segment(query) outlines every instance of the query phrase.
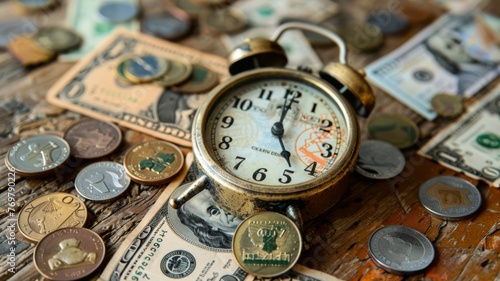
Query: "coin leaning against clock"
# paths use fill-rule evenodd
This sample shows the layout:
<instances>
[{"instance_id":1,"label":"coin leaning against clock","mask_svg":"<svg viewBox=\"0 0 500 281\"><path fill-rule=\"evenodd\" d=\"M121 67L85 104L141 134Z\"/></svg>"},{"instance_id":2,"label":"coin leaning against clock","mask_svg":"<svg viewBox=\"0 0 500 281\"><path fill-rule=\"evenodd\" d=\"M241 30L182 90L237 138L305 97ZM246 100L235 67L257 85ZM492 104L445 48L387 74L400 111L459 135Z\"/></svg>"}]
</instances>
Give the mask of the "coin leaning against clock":
<instances>
[{"instance_id":1,"label":"coin leaning against clock","mask_svg":"<svg viewBox=\"0 0 500 281\"><path fill-rule=\"evenodd\" d=\"M361 143L360 150L356 165L356 171L363 176L374 179L386 179L391 178L399 174L404 169L406 161L402 153L394 146L386 142L375 140L368 140Z\"/></svg>"},{"instance_id":2,"label":"coin leaning against clock","mask_svg":"<svg viewBox=\"0 0 500 281\"><path fill-rule=\"evenodd\" d=\"M289 218L281 214L273 212L262 212L251 216L244 220L235 231L232 244L232 251L238 263L246 272L261 277L273 277L281 275L291 269L296 263L302 250L302 238L299 230L296 224Z\"/></svg>"},{"instance_id":3,"label":"coin leaning against clock","mask_svg":"<svg viewBox=\"0 0 500 281\"><path fill-rule=\"evenodd\" d=\"M120 196L126 191L130 183L130 178L126 173L125 169L122 164L108 161L104 161L91 164L80 171L77 176L74 184L77 191L84 198L94 201L107 201Z\"/></svg>"},{"instance_id":4,"label":"coin leaning against clock","mask_svg":"<svg viewBox=\"0 0 500 281\"><path fill-rule=\"evenodd\" d=\"M41 196L34 199L27 203L20 211L18 217L18 224L20 232L28 239L32 241L39 241L47 234L60 228L72 226L83 227L87 218L87 209L84 203L76 196L68 193L57 192ZM57 211L58 216L52 215Z\"/></svg>"},{"instance_id":5,"label":"coin leaning against clock","mask_svg":"<svg viewBox=\"0 0 500 281\"><path fill-rule=\"evenodd\" d=\"M88 229L76 227L67 227L55 231L42 238L35 248L33 255L33 261L38 271L45 277L51 280L59 280L63 281L70 280L80 280L90 275L100 266L104 259L105 253L105 244L101 237L93 231Z\"/></svg>"},{"instance_id":6,"label":"coin leaning against clock","mask_svg":"<svg viewBox=\"0 0 500 281\"><path fill-rule=\"evenodd\" d=\"M58 168L68 159L70 152L69 144L62 138L54 135L37 135L18 142L10 149L6 158L5 159L6 165L15 168L17 173L23 176L44 176L54 171Z\"/></svg>"}]
</instances>

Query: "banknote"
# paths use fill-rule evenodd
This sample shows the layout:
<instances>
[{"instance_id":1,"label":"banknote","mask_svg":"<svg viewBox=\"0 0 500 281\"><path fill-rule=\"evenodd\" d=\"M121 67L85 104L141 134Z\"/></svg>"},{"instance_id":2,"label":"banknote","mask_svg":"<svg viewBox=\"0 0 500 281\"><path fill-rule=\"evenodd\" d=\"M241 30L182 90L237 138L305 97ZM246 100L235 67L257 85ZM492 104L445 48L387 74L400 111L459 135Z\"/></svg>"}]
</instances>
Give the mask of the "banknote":
<instances>
[{"instance_id":1,"label":"banknote","mask_svg":"<svg viewBox=\"0 0 500 281\"><path fill-rule=\"evenodd\" d=\"M294 68L301 66L308 66L315 70L318 70L322 68L323 64L313 49L304 35L300 31L292 30L283 34L278 41L278 42L285 50L288 59L288 63L287 67ZM256 28L251 28L241 33L232 35L222 35L222 41L228 51L232 51L235 47L243 42L247 38L270 38L274 30L267 27L254 27Z\"/></svg>"},{"instance_id":2,"label":"banknote","mask_svg":"<svg viewBox=\"0 0 500 281\"><path fill-rule=\"evenodd\" d=\"M83 37L83 45L78 49L58 56L58 61L70 62L79 60L96 48L100 42L112 33L116 28L123 28L132 31L139 31L140 25L138 20L133 20L125 22L117 23L108 22L104 21L99 18L98 10L101 5L110 1L108 0L94 0L90 1L86 0L74 0L68 1L68 5L66 17L66 22L67 26L77 30L79 34ZM121 0L118 2L138 4L138 0Z\"/></svg>"},{"instance_id":3,"label":"banknote","mask_svg":"<svg viewBox=\"0 0 500 281\"><path fill-rule=\"evenodd\" d=\"M231 252L231 241L236 228L243 219L224 212L214 201L209 191L205 190L188 201L178 210L174 210L168 203L170 198L175 198L184 192L197 177L199 172L193 161L193 153L188 153L183 169L178 177L168 185L141 222L124 241L109 262L100 277L100 281L151 280L177 280L230 281L271 280L258 278L247 273L239 267ZM336 281L338 279L330 275L300 266L296 266L287 275L289 279L284 280Z\"/></svg>"},{"instance_id":4,"label":"banknote","mask_svg":"<svg viewBox=\"0 0 500 281\"><path fill-rule=\"evenodd\" d=\"M491 186L500 187L500 85L470 108L467 114L463 116L453 124L446 128L435 136L418 151L419 154L437 161L441 164L454 170L462 172L473 178L483 180L489 183Z\"/></svg>"},{"instance_id":5,"label":"banknote","mask_svg":"<svg viewBox=\"0 0 500 281\"><path fill-rule=\"evenodd\" d=\"M369 81L381 88L412 109L427 119L432 120L437 116L431 107L430 101L434 95L442 92L467 97L472 96L497 76L500 70L498 63L472 56L467 52L468 46L482 44L479 42L475 42L473 34L477 33L476 21L473 13L461 15L445 14L406 43L391 53L374 62L365 68Z\"/></svg>"},{"instance_id":6,"label":"banknote","mask_svg":"<svg viewBox=\"0 0 500 281\"><path fill-rule=\"evenodd\" d=\"M220 81L228 77L227 63L224 58L202 52L143 34L122 30L118 30L111 35L96 49L74 66L53 85L46 95L47 100L53 104L97 119L110 121L118 124L152 136L186 146L191 146L191 124L195 111L206 98L207 94L182 94L152 83L138 84L128 84L117 78L116 71L117 64L126 57L132 55L152 54L168 59L183 61L204 66L219 75Z\"/></svg>"}]
</instances>

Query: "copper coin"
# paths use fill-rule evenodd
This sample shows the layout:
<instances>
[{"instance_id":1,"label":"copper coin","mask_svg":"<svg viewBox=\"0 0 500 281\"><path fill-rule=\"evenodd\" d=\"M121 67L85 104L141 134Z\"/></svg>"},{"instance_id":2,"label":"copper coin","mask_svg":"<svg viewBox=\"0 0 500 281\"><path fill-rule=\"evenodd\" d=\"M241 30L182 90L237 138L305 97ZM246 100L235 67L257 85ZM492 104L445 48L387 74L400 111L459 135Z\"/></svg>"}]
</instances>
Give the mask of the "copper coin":
<instances>
[{"instance_id":1,"label":"copper coin","mask_svg":"<svg viewBox=\"0 0 500 281\"><path fill-rule=\"evenodd\" d=\"M76 157L83 159L90 159L99 158L110 154L120 145L122 138L122 134L120 128L112 123L91 119L87 119L78 122L69 127L66 131L64 137L71 147L71 154Z\"/></svg>"},{"instance_id":2,"label":"copper coin","mask_svg":"<svg viewBox=\"0 0 500 281\"><path fill-rule=\"evenodd\" d=\"M61 228L70 227L83 227L87 218L87 209L84 203L76 196L68 193L57 192L41 196L34 199L24 206L19 213L18 218L18 224L20 232L28 239L32 241L38 241L49 233Z\"/></svg>"},{"instance_id":3,"label":"copper coin","mask_svg":"<svg viewBox=\"0 0 500 281\"><path fill-rule=\"evenodd\" d=\"M197 64L193 64L193 71L191 77L187 81L182 84L175 86L173 90L178 91L184 93L200 93L209 91L217 85L219 81L218 75L214 72L208 69L203 66Z\"/></svg>"},{"instance_id":4,"label":"copper coin","mask_svg":"<svg viewBox=\"0 0 500 281\"><path fill-rule=\"evenodd\" d=\"M438 115L443 117L450 118L458 117L464 110L463 102L462 98L456 95L441 93L434 96L431 100L431 105L433 109Z\"/></svg>"},{"instance_id":5,"label":"copper coin","mask_svg":"<svg viewBox=\"0 0 500 281\"><path fill-rule=\"evenodd\" d=\"M37 269L43 276L52 280L74 280L81 279L91 274L99 267L103 260L105 255L105 246L104 242L100 236L91 230L77 227L70 227L59 229L50 233L40 240L35 249L33 255L33 260Z\"/></svg>"},{"instance_id":6,"label":"copper coin","mask_svg":"<svg viewBox=\"0 0 500 281\"><path fill-rule=\"evenodd\" d=\"M146 185L157 185L169 182L181 169L184 163L184 156L178 147L170 143L163 141L151 141L149 142L141 143L131 148L127 153L124 160L124 166L128 175L136 182Z\"/></svg>"}]
</instances>

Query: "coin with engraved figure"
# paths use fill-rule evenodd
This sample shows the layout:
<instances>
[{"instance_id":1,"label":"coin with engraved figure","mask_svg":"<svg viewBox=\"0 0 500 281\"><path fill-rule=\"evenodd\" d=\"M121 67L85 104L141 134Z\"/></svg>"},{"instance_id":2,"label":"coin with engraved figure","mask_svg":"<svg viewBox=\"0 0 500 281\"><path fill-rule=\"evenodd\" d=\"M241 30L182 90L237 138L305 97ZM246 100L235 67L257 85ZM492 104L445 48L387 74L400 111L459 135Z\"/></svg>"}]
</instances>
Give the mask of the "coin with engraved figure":
<instances>
[{"instance_id":1,"label":"coin with engraved figure","mask_svg":"<svg viewBox=\"0 0 500 281\"><path fill-rule=\"evenodd\" d=\"M472 184L466 180L457 177L449 176L439 176L428 180L420 186L419 193L419 199L422 205L432 214L442 219L449 220L457 220L468 217L478 211L481 206L482 198L478 189Z\"/></svg>"},{"instance_id":2,"label":"coin with engraved figure","mask_svg":"<svg viewBox=\"0 0 500 281\"><path fill-rule=\"evenodd\" d=\"M87 166L78 173L74 184L77 191L84 198L95 201L107 201L120 196L126 191L130 183L130 178L126 173L125 168L121 164L104 160L103 162L98 162Z\"/></svg>"},{"instance_id":3,"label":"coin with engraved figure","mask_svg":"<svg viewBox=\"0 0 500 281\"><path fill-rule=\"evenodd\" d=\"M71 149L71 154L77 158L86 159L93 159L102 157L108 155L117 149L121 142L122 138L122 134L120 128L112 123L91 119L86 119L78 122L69 127L64 134L64 138L68 143Z\"/></svg>"},{"instance_id":4,"label":"coin with engraved figure","mask_svg":"<svg viewBox=\"0 0 500 281\"><path fill-rule=\"evenodd\" d=\"M68 159L70 152L70 148L67 142L63 138L53 135L37 135L17 142L9 151L5 159L6 165L14 168L19 175L24 176L43 176L52 172L58 168Z\"/></svg>"},{"instance_id":5,"label":"coin with engraved figure","mask_svg":"<svg viewBox=\"0 0 500 281\"><path fill-rule=\"evenodd\" d=\"M356 165L356 171L363 176L374 179L386 179L391 178L399 174L404 168L406 162L402 153L394 146L386 142L374 140L368 140L361 143L360 150Z\"/></svg>"},{"instance_id":6,"label":"coin with engraved figure","mask_svg":"<svg viewBox=\"0 0 500 281\"><path fill-rule=\"evenodd\" d=\"M125 156L123 164L128 175L136 182L146 185L157 185L169 182L181 169L184 163L184 156L178 147L170 143L163 141L151 141L136 145L129 150Z\"/></svg>"},{"instance_id":7,"label":"coin with engraved figure","mask_svg":"<svg viewBox=\"0 0 500 281\"><path fill-rule=\"evenodd\" d=\"M101 237L93 231L88 229L76 227L69 227L56 230L42 238L35 248L33 255L33 259L36 269L45 277L51 280L79 280L92 274L100 265L103 262L105 254L105 244Z\"/></svg>"},{"instance_id":8,"label":"coin with engraved figure","mask_svg":"<svg viewBox=\"0 0 500 281\"><path fill-rule=\"evenodd\" d=\"M27 203L20 211L17 220L20 232L28 239L32 241L38 241L51 232L61 228L70 227L83 227L87 218L87 209L85 205L79 198L74 195L67 193L56 192L41 196L34 199Z\"/></svg>"},{"instance_id":9,"label":"coin with engraved figure","mask_svg":"<svg viewBox=\"0 0 500 281\"><path fill-rule=\"evenodd\" d=\"M82 38L74 31L70 29L64 27L56 26L48 26L46 27L42 27L34 34L33 41L41 47L46 50L54 52L63 52L68 51L72 49L78 48L82 42Z\"/></svg>"},{"instance_id":10,"label":"coin with engraved figure","mask_svg":"<svg viewBox=\"0 0 500 281\"><path fill-rule=\"evenodd\" d=\"M403 275L410 274L415 274L421 272L431 264L435 255L435 250L430 240L423 234L409 227L400 225L391 225L375 230L371 235L368 244L369 254L376 265L391 273Z\"/></svg>"},{"instance_id":11,"label":"coin with engraved figure","mask_svg":"<svg viewBox=\"0 0 500 281\"><path fill-rule=\"evenodd\" d=\"M281 214L273 212L262 212L246 218L238 227L233 237L232 247L233 253L239 265L247 272L254 275L262 277L273 277L281 275L291 269L296 263L300 255L302 248L302 238L299 230L296 224L287 217Z\"/></svg>"}]
</instances>

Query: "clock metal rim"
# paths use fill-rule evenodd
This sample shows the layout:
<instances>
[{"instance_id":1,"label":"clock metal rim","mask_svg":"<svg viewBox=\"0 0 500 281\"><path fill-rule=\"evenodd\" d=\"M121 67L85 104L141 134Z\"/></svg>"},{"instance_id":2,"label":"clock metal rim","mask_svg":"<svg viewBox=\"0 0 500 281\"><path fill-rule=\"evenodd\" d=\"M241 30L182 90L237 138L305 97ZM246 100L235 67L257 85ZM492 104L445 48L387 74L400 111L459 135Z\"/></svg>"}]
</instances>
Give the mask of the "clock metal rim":
<instances>
[{"instance_id":1,"label":"clock metal rim","mask_svg":"<svg viewBox=\"0 0 500 281\"><path fill-rule=\"evenodd\" d=\"M346 169L350 169L359 149L359 137L358 132L359 126L353 109L342 95L331 85L321 79L307 73L291 69L268 67L247 71L236 75L221 83L209 93L207 100L198 110L194 118L192 131L193 135L193 150L200 168L206 174L217 184L239 192L279 197L283 200L296 199L296 195L319 188L320 190L328 188L341 179L337 178L346 176ZM247 181L239 178L225 170L215 159L205 144L205 139L209 137L205 133L207 121L211 110L219 99L230 89L243 83L264 79L282 78L307 83L325 93L329 94L338 106L345 119L347 136L346 140L347 146L344 154L335 160L336 162L330 170L318 177L304 183L289 185L265 185Z\"/></svg>"}]
</instances>

